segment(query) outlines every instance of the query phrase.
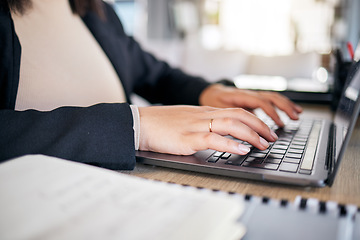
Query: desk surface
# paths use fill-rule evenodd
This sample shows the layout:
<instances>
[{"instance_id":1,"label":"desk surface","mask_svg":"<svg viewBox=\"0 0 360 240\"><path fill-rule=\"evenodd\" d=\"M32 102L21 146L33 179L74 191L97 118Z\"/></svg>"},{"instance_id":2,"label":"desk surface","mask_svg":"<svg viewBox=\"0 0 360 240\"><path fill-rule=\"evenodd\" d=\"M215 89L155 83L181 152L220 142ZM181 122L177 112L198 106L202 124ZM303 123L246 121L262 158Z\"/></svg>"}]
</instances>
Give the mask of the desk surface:
<instances>
[{"instance_id":1,"label":"desk surface","mask_svg":"<svg viewBox=\"0 0 360 240\"><path fill-rule=\"evenodd\" d=\"M335 201L341 204L354 204L360 207L360 120L358 119L357 123L337 176L332 187L317 188L307 187L300 187L284 185L273 183L267 183L258 181L213 175L165 168L138 164L133 171L121 171L124 173L146 178L168 182L206 188L243 194L249 194L257 196L264 196L279 199L285 199L293 201L297 195L306 198L316 198L323 201ZM304 105L305 110L302 117L315 114L327 118L331 117L328 107L315 105Z\"/></svg>"}]
</instances>

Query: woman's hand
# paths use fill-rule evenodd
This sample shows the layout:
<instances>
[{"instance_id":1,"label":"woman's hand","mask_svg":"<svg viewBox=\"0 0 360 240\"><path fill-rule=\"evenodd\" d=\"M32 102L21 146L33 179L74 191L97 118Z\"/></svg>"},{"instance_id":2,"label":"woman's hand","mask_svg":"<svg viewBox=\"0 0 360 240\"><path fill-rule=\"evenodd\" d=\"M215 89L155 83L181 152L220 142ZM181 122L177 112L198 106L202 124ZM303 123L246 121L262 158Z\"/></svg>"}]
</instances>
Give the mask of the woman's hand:
<instances>
[{"instance_id":1,"label":"woman's hand","mask_svg":"<svg viewBox=\"0 0 360 240\"><path fill-rule=\"evenodd\" d=\"M249 151L249 148L235 140L224 137L230 135L238 139L243 140L262 150L266 149L269 145L268 141L275 141L277 138L276 134L264 123L253 114L241 108L228 108L224 109L209 107L185 106L153 106L151 107L139 107L140 119L140 144L139 149L145 151L151 151L182 155L189 155L201 150L210 149L244 155Z\"/></svg>"},{"instance_id":2,"label":"woman's hand","mask_svg":"<svg viewBox=\"0 0 360 240\"><path fill-rule=\"evenodd\" d=\"M302 112L302 108L294 103L284 96L275 92L261 91L242 90L234 87L228 87L218 84L213 84L204 90L201 95L199 100L201 105L205 106L209 106L223 108L230 108L239 107L244 108L251 111L257 108L261 108L267 115L271 117L278 126L283 127L284 125L276 111L276 107L277 108L285 112L291 119L296 120L298 119L298 114Z\"/></svg>"}]
</instances>

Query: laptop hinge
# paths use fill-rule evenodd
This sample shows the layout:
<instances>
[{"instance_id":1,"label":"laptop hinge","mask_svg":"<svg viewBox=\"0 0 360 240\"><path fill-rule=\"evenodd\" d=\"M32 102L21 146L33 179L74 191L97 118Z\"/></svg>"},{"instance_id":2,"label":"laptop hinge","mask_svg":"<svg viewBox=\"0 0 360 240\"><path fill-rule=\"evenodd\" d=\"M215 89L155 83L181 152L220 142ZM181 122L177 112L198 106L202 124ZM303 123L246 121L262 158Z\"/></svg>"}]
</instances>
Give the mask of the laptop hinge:
<instances>
[{"instance_id":1,"label":"laptop hinge","mask_svg":"<svg viewBox=\"0 0 360 240\"><path fill-rule=\"evenodd\" d=\"M328 171L328 175L329 177L332 173L335 165L335 158L336 140L336 128L335 124L331 123L330 127L329 136L330 141L329 142L327 147L327 151L326 162L325 166Z\"/></svg>"}]
</instances>

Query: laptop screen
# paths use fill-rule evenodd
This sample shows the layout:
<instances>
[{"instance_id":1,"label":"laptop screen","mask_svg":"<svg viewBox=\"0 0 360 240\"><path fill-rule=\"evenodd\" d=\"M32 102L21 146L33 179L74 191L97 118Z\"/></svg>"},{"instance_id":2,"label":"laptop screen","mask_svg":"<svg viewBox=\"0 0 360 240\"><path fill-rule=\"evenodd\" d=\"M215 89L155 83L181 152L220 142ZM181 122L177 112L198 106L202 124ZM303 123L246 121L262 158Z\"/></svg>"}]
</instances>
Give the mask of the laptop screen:
<instances>
[{"instance_id":1,"label":"laptop screen","mask_svg":"<svg viewBox=\"0 0 360 240\"><path fill-rule=\"evenodd\" d=\"M360 99L359 101L360 87L360 62L356 62L352 67L350 71L340 100L337 109L335 116L334 122L336 127L336 136L335 157L336 165L338 165L338 160L342 158L347 144L350 139L359 111Z\"/></svg>"}]
</instances>

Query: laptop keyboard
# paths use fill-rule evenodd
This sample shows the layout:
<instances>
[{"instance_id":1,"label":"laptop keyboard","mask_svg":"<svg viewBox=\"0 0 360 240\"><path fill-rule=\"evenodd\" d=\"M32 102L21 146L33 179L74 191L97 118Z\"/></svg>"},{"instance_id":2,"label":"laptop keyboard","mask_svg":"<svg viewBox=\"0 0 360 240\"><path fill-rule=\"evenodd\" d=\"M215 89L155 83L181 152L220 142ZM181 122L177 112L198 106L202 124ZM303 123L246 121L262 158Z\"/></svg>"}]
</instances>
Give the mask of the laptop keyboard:
<instances>
[{"instance_id":1,"label":"laptop keyboard","mask_svg":"<svg viewBox=\"0 0 360 240\"><path fill-rule=\"evenodd\" d=\"M255 148L246 142L240 141L243 144L251 148L251 150L248 154L243 156L222 152L216 152L207 159L208 162L215 163L221 160L225 161L225 164L245 167L266 169L270 170L304 174L311 174L313 166L314 158L321 128L321 121L312 120L295 121L289 121L284 128L280 128L272 127L278 136L278 140L270 145L267 150L260 150Z\"/></svg>"}]
</instances>

